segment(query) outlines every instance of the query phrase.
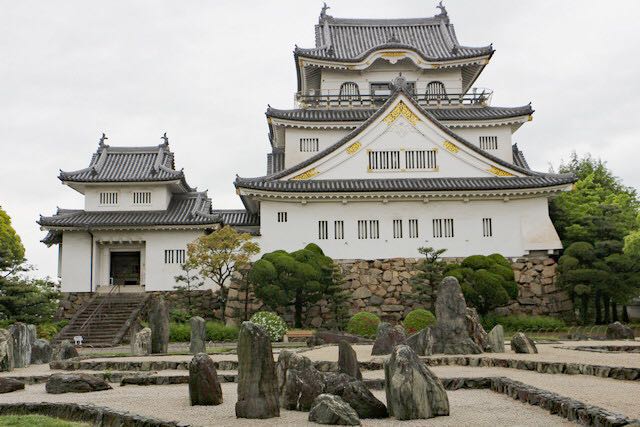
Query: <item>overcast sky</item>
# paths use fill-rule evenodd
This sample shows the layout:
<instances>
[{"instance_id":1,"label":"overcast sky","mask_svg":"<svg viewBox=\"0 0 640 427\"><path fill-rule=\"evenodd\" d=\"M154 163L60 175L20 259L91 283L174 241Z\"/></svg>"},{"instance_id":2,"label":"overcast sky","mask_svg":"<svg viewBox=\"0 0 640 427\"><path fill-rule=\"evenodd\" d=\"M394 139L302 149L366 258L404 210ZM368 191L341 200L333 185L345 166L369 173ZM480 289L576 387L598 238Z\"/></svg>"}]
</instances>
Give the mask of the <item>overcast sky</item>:
<instances>
[{"instance_id":1,"label":"overcast sky","mask_svg":"<svg viewBox=\"0 0 640 427\"><path fill-rule=\"evenodd\" d=\"M179 168L184 168L190 185L209 190L216 208L241 208L232 184L235 175L256 176L266 173L267 127L264 112L268 103L277 108L292 108L296 82L292 51L295 45L312 48L321 1L310 0L122 1L60 1L0 0L0 205L7 210L26 247L28 260L38 268L38 275L56 275L56 250L38 242L44 235L35 222L40 214L52 214L57 207L82 208L82 196L58 181L58 169L71 170L86 167L103 131L107 133L110 145L155 145L166 131ZM640 187L640 102L640 1L581 1L448 0L444 2L462 44L475 47L492 43L497 52L475 85L494 89L493 105L514 106L534 103L534 121L526 124L513 136L534 169L546 171L574 151L601 156L627 185ZM329 14L338 17L422 17L436 14L436 1L414 0L331 0Z\"/></svg>"}]
</instances>

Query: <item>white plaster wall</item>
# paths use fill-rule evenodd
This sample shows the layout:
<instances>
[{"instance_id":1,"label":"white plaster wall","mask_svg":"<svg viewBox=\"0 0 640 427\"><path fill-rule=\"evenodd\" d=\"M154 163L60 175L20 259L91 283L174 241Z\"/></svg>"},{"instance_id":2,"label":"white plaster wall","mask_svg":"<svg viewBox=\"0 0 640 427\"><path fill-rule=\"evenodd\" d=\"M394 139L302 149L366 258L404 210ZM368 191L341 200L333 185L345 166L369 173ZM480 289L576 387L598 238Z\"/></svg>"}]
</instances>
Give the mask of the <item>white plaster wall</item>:
<instances>
[{"instance_id":1,"label":"white plaster wall","mask_svg":"<svg viewBox=\"0 0 640 427\"><path fill-rule=\"evenodd\" d=\"M424 94L428 83L432 81L441 81L445 86L447 93L458 94L462 92L462 79L460 69L422 70L418 69L410 63L404 62L393 65L385 61L378 61L365 71L356 71L323 69L321 76L321 94L339 95L340 86L345 82L357 82L361 94L370 94L370 83L377 83L390 82L401 73L408 82L416 82L416 93Z\"/></svg>"},{"instance_id":2,"label":"white plaster wall","mask_svg":"<svg viewBox=\"0 0 640 427\"><path fill-rule=\"evenodd\" d=\"M461 257L477 254L499 253L512 257L521 256L530 250L549 250L561 248L561 244L548 216L547 198L517 199L506 202L500 200L458 201L401 201L384 203L380 201L353 202L310 202L306 204L285 202L261 201L261 249L263 253L278 249L295 250L315 242L330 256L336 259L368 259L419 256L417 249L423 246L447 249L446 256ZM380 239L357 239L357 220L379 219ZM455 238L433 238L432 220L437 218L454 218ZM408 238L408 219L419 219L419 238L414 239ZM329 240L318 239L318 220L327 220L329 224ZM333 228L335 220L344 220L344 240L334 240ZM403 219L403 239L394 239L392 224L394 219ZM482 218L492 218L493 237L483 237ZM278 211L288 211L287 223L277 223Z\"/></svg>"},{"instance_id":3,"label":"white plaster wall","mask_svg":"<svg viewBox=\"0 0 640 427\"><path fill-rule=\"evenodd\" d=\"M487 152L497 157L510 163L513 163L512 140L512 130L510 126L505 125L503 126L498 126L475 128L459 128L453 129L454 132L473 144L479 147L479 140L480 136L497 136L498 146L498 150L487 150Z\"/></svg>"},{"instance_id":4,"label":"white plaster wall","mask_svg":"<svg viewBox=\"0 0 640 427\"><path fill-rule=\"evenodd\" d=\"M285 128L285 168L291 167L311 157L335 143L351 131L347 129L313 129L291 128ZM300 152L300 138L318 138L319 142L319 152Z\"/></svg>"},{"instance_id":5,"label":"white plaster wall","mask_svg":"<svg viewBox=\"0 0 640 427\"><path fill-rule=\"evenodd\" d=\"M59 253L61 257L60 262L60 267L61 287L63 292L86 292L90 291L90 279L91 237L87 232L63 231L62 242L62 249Z\"/></svg>"},{"instance_id":6,"label":"white plaster wall","mask_svg":"<svg viewBox=\"0 0 640 427\"><path fill-rule=\"evenodd\" d=\"M129 211L167 210L172 194L168 185L123 185L101 186L87 186L85 193L85 210L90 211L115 211L113 210ZM102 192L118 192L118 204L115 206L111 205L103 206L99 204L99 194ZM133 204L133 193L140 191L151 191L151 204Z\"/></svg>"}]
</instances>

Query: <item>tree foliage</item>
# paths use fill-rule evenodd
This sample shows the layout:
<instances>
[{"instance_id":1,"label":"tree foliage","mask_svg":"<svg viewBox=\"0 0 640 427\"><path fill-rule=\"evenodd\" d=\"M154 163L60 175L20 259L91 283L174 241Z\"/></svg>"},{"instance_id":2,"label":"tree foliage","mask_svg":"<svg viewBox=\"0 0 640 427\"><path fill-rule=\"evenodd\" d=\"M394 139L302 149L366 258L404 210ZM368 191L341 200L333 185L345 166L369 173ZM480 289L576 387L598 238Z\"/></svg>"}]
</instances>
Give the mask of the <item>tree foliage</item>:
<instances>
[{"instance_id":1,"label":"tree foliage","mask_svg":"<svg viewBox=\"0 0 640 427\"><path fill-rule=\"evenodd\" d=\"M220 289L220 299L222 316L224 322L228 290L228 282L234 273L248 267L252 256L259 252L259 245L253 241L251 234L245 233L240 233L230 226L226 226L210 234L202 236L188 245L188 263L198 269L203 277L212 280Z\"/></svg>"},{"instance_id":2,"label":"tree foliage","mask_svg":"<svg viewBox=\"0 0 640 427\"><path fill-rule=\"evenodd\" d=\"M417 266L418 273L411 278L411 282L413 291L413 297L421 306L429 308L432 302L432 298L438 286L444 277L444 272L446 268L446 263L441 258L447 249L435 249L431 247L422 247L417 250L425 257Z\"/></svg>"},{"instance_id":3,"label":"tree foliage","mask_svg":"<svg viewBox=\"0 0 640 427\"><path fill-rule=\"evenodd\" d=\"M195 315L193 307L193 291L200 289L205 284L200 275L198 274L197 267L192 260L187 260L186 262L180 265L181 273L175 277L176 284L174 288L178 294L183 296L186 301L187 307L187 312L190 318Z\"/></svg>"},{"instance_id":4,"label":"tree foliage","mask_svg":"<svg viewBox=\"0 0 640 427\"><path fill-rule=\"evenodd\" d=\"M7 275L14 271L19 266L24 263L25 250L20 238L13 227L9 215L0 207L0 275Z\"/></svg>"},{"instance_id":5,"label":"tree foliage","mask_svg":"<svg viewBox=\"0 0 640 427\"><path fill-rule=\"evenodd\" d=\"M4 277L0 277L0 321L12 322L20 322L38 324L51 321L56 311L60 294L53 283L47 280L41 279L33 279L16 275Z\"/></svg>"},{"instance_id":6,"label":"tree foliage","mask_svg":"<svg viewBox=\"0 0 640 427\"><path fill-rule=\"evenodd\" d=\"M281 307L293 306L295 327L302 327L302 314L304 309L326 296L330 298L341 290L336 284L335 266L332 259L324 255L323 251L316 244L309 244L304 248L290 253L283 250L279 250L263 255L260 260L255 262L248 275L248 279L254 285L255 295L274 311Z\"/></svg>"}]
</instances>

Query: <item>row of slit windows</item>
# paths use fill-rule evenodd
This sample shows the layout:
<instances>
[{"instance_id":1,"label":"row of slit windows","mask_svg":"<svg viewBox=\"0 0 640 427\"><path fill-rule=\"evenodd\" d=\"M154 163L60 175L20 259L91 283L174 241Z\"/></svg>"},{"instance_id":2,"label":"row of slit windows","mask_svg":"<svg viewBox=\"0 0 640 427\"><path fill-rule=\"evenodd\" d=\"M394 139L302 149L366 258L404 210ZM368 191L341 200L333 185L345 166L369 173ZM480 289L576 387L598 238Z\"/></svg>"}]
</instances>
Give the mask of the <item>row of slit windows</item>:
<instances>
[{"instance_id":1,"label":"row of slit windows","mask_svg":"<svg viewBox=\"0 0 640 427\"><path fill-rule=\"evenodd\" d=\"M339 93L339 100L356 101L360 101L360 90L358 84L354 82L346 82L341 85ZM445 85L439 81L433 81L428 83L424 94L427 100L440 100L445 99L447 95ZM370 83L370 94L374 96L379 95L384 96L390 94L391 88L390 83ZM410 92L415 95L415 82L407 82L407 85Z\"/></svg>"},{"instance_id":2,"label":"row of slit windows","mask_svg":"<svg viewBox=\"0 0 640 427\"><path fill-rule=\"evenodd\" d=\"M392 224L393 239L399 239L407 237L412 239L419 238L420 235L418 219L409 219L406 223L408 228L404 229L404 221L400 219L395 219ZM368 239L380 239L380 224L379 220L357 220L357 237L359 240ZM454 219L450 218L440 218L432 220L432 238L451 238L455 237ZM320 220L318 223L318 239L323 240L328 240L330 236L329 220ZM333 222L333 238L337 240L344 240L345 233L344 220L337 220ZM492 218L482 218L482 229L483 237L493 237Z\"/></svg>"},{"instance_id":3,"label":"row of slit windows","mask_svg":"<svg viewBox=\"0 0 640 427\"><path fill-rule=\"evenodd\" d=\"M479 139L479 145L481 149L486 150L497 150L498 148L498 140L497 136L480 136Z\"/></svg>"},{"instance_id":4,"label":"row of slit windows","mask_svg":"<svg viewBox=\"0 0 640 427\"><path fill-rule=\"evenodd\" d=\"M186 249L168 249L164 251L164 264L184 264L186 260Z\"/></svg>"},{"instance_id":5,"label":"row of slit windows","mask_svg":"<svg viewBox=\"0 0 640 427\"><path fill-rule=\"evenodd\" d=\"M403 169L418 170L433 170L437 169L437 150L404 150L402 156L400 150L381 150L377 151L368 151L368 170L399 170Z\"/></svg>"},{"instance_id":6,"label":"row of slit windows","mask_svg":"<svg viewBox=\"0 0 640 427\"><path fill-rule=\"evenodd\" d=\"M110 206L117 205L119 201L119 192L99 192L99 204L105 206ZM133 200L133 204L138 205L144 205L151 204L151 199L152 195L151 192L133 192L132 196Z\"/></svg>"}]
</instances>

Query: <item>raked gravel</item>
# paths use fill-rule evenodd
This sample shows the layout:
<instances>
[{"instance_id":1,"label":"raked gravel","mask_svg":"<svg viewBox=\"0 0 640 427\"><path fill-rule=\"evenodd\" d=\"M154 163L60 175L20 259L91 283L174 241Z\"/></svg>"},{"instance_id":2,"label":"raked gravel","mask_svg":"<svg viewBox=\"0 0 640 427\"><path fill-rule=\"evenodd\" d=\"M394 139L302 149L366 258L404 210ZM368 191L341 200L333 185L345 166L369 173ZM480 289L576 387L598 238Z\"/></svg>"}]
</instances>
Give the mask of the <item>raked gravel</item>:
<instances>
[{"instance_id":1,"label":"raked gravel","mask_svg":"<svg viewBox=\"0 0 640 427\"><path fill-rule=\"evenodd\" d=\"M136 386L116 387L112 390L91 393L77 394L49 395L44 390L44 385L27 386L26 390L3 395L3 402L65 402L90 403L166 420L174 420L198 426L294 426L317 425L306 421L309 413L281 410L281 417L264 420L236 419L235 414L235 403L237 399L237 384L222 384L224 403L218 406L189 406L187 385L155 386ZM451 408L451 416L425 420L405 421L399 422L392 419L372 420L362 420L363 426L461 426L465 425L484 426L508 425L513 426L563 426L576 425L537 407L528 405L488 390L461 390L448 392ZM373 391L378 398L385 402L384 391Z\"/></svg>"}]
</instances>

